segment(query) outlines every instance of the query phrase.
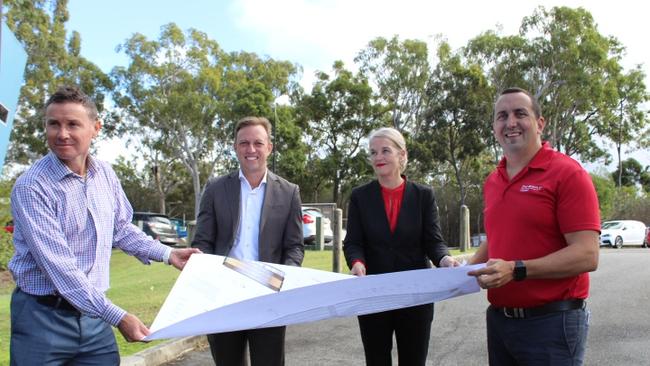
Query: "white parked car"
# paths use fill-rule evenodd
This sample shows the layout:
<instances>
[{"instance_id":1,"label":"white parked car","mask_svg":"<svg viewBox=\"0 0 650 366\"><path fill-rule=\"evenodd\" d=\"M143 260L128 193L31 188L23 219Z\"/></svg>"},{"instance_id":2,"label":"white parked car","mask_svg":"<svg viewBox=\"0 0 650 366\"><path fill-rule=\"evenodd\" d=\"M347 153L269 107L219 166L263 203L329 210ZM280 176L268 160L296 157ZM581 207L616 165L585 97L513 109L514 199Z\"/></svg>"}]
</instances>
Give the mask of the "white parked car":
<instances>
[{"instance_id":1,"label":"white parked car","mask_svg":"<svg viewBox=\"0 0 650 366\"><path fill-rule=\"evenodd\" d=\"M313 244L315 240L316 236L316 217L322 217L323 224L324 238L324 242L327 243L331 242L333 238L333 233L331 225L330 219L323 215L320 209L315 207L302 207L303 231L303 236L305 244Z\"/></svg>"},{"instance_id":2,"label":"white parked car","mask_svg":"<svg viewBox=\"0 0 650 366\"><path fill-rule=\"evenodd\" d=\"M617 220L613 221L606 221L601 226L600 245L602 246L609 245L615 248L620 248L625 245L643 245L646 233L646 226L643 222L632 220Z\"/></svg>"}]
</instances>

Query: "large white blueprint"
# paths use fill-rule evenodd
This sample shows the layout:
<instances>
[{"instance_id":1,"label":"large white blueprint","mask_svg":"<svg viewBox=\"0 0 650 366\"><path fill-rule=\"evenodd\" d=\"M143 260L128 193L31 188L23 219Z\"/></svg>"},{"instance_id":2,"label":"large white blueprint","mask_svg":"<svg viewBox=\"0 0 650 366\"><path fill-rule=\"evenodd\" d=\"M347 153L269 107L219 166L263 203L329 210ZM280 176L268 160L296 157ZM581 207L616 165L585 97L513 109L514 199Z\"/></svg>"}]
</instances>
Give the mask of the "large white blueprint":
<instances>
[{"instance_id":1,"label":"large white blueprint","mask_svg":"<svg viewBox=\"0 0 650 366\"><path fill-rule=\"evenodd\" d=\"M354 316L434 302L479 291L475 278L467 276L466 272L484 265L467 266L452 268L426 269L359 277L311 269L273 264L266 264L275 267L286 274L281 290L277 292L223 265L224 257L204 254L194 254L190 259L177 280L151 327L151 334L144 340L151 340L293 324L333 318Z\"/></svg>"}]
</instances>

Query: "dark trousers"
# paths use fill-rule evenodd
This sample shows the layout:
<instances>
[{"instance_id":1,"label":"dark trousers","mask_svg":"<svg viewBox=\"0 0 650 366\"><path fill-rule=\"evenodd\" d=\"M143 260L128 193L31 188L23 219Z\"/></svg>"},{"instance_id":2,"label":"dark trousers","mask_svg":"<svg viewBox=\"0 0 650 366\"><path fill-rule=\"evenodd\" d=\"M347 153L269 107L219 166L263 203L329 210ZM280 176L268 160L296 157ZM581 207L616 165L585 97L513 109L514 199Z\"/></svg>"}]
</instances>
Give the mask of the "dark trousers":
<instances>
[{"instance_id":1,"label":"dark trousers","mask_svg":"<svg viewBox=\"0 0 650 366\"><path fill-rule=\"evenodd\" d=\"M93 365L100 366L119 365L120 359L116 342L111 326L102 320L81 315L79 313L61 309L56 309L38 303L35 297L16 289L11 297L11 323L10 362L11 366L32 365L64 365L68 366Z\"/></svg>"},{"instance_id":2,"label":"dark trousers","mask_svg":"<svg viewBox=\"0 0 650 366\"><path fill-rule=\"evenodd\" d=\"M392 358L391 354L393 342L393 334L395 334L398 354L398 364L404 366L412 366L425 365L428 351L431 327L434 310L433 303L418 306L360 316L358 318L367 366L392 366Z\"/></svg>"},{"instance_id":3,"label":"dark trousers","mask_svg":"<svg viewBox=\"0 0 650 366\"><path fill-rule=\"evenodd\" d=\"M214 361L217 366L244 366L248 364L245 353L247 342L249 348L250 358L252 366L284 366L284 343L286 327L273 327L271 328L266 328L211 334L207 336L210 346L212 356Z\"/></svg>"},{"instance_id":4,"label":"dark trousers","mask_svg":"<svg viewBox=\"0 0 650 366\"><path fill-rule=\"evenodd\" d=\"M587 336L588 332L589 312L586 308L553 313L524 319L508 318L500 311L489 306L486 314L489 361L490 366L515 366L519 365L532 366L552 365L557 366L578 366L583 364Z\"/></svg>"}]
</instances>

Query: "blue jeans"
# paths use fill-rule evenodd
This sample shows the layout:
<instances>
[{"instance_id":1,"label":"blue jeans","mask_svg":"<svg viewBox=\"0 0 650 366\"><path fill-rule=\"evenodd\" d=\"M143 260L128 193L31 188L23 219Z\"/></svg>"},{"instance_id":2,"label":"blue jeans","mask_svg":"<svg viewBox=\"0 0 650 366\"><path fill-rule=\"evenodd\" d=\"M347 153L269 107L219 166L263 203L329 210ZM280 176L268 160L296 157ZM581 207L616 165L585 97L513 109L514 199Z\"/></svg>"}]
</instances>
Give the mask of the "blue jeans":
<instances>
[{"instance_id":1,"label":"blue jeans","mask_svg":"<svg viewBox=\"0 0 650 366\"><path fill-rule=\"evenodd\" d=\"M61 309L57 309L38 303L35 297L16 289L12 295L11 302L11 323L10 362L11 366L34 365L95 365L99 366L112 365L119 365L120 359L116 342L111 326L100 319L87 317L76 312Z\"/></svg>"},{"instance_id":2,"label":"blue jeans","mask_svg":"<svg viewBox=\"0 0 650 366\"><path fill-rule=\"evenodd\" d=\"M583 364L589 324L589 312L586 308L552 313L545 315L523 319L509 318L496 309L489 307L486 314L489 361L490 366L520 365L533 366L543 365L550 366L577 366Z\"/></svg>"}]
</instances>

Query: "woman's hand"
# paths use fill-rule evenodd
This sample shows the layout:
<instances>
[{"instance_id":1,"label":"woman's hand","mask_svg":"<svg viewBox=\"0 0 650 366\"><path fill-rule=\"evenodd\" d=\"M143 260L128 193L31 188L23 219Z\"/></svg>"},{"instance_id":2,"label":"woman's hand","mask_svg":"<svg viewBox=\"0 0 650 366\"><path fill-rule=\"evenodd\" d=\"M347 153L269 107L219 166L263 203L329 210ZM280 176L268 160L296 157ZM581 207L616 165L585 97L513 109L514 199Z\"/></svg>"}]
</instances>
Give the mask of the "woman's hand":
<instances>
[{"instance_id":1,"label":"woman's hand","mask_svg":"<svg viewBox=\"0 0 650 366\"><path fill-rule=\"evenodd\" d=\"M448 255L446 255L441 259L439 263L439 267L457 267L461 265L461 263L459 262L454 258Z\"/></svg>"},{"instance_id":2,"label":"woman's hand","mask_svg":"<svg viewBox=\"0 0 650 366\"><path fill-rule=\"evenodd\" d=\"M363 262L357 261L353 266L351 270L351 272L353 275L360 276L365 276L366 274L366 268Z\"/></svg>"}]
</instances>

